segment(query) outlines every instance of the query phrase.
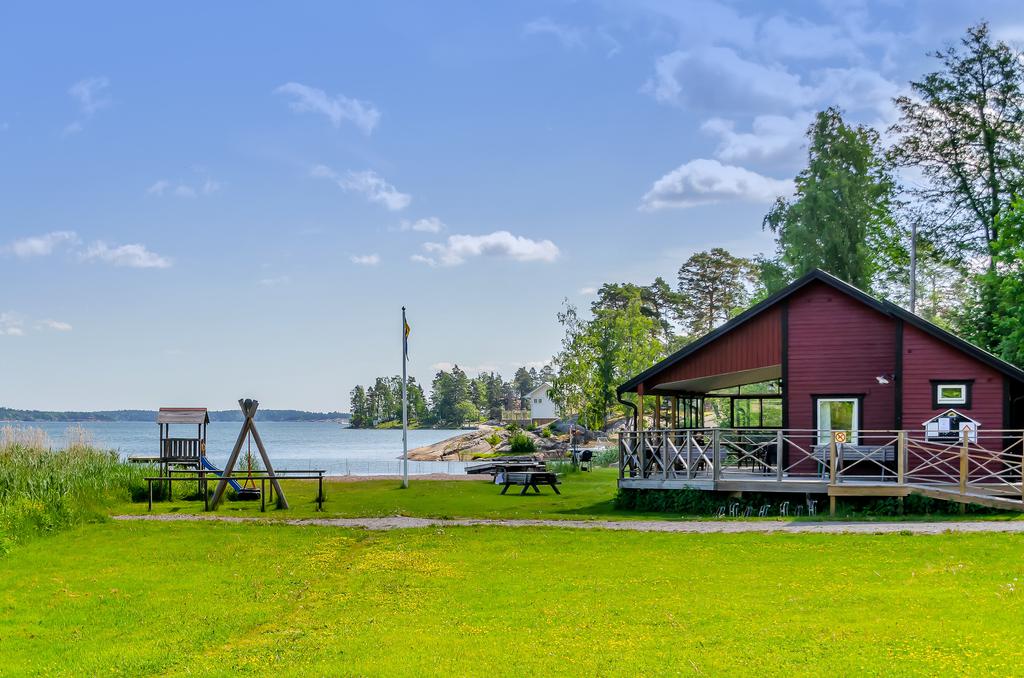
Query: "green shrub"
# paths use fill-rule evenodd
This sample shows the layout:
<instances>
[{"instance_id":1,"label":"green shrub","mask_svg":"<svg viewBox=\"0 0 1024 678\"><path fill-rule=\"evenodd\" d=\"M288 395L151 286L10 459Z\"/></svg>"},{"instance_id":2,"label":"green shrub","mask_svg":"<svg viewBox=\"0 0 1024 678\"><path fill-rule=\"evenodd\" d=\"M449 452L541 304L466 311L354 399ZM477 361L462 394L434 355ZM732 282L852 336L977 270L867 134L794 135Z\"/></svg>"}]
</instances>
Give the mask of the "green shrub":
<instances>
[{"instance_id":1,"label":"green shrub","mask_svg":"<svg viewBox=\"0 0 1024 678\"><path fill-rule=\"evenodd\" d=\"M548 439L552 437L552 431L548 428L546 427L541 430L539 435L544 438Z\"/></svg>"},{"instance_id":2,"label":"green shrub","mask_svg":"<svg viewBox=\"0 0 1024 678\"><path fill-rule=\"evenodd\" d=\"M502 437L497 433L495 432L485 438L485 442L486 442L493 448L498 446L502 441Z\"/></svg>"},{"instance_id":3,"label":"green shrub","mask_svg":"<svg viewBox=\"0 0 1024 678\"><path fill-rule=\"evenodd\" d=\"M536 447L532 438L525 433L520 431L512 435L509 439L510 451L515 454L531 454L536 451Z\"/></svg>"},{"instance_id":4,"label":"green shrub","mask_svg":"<svg viewBox=\"0 0 1024 678\"><path fill-rule=\"evenodd\" d=\"M505 426L505 430L511 434L515 434L521 430L521 427L515 422L511 422Z\"/></svg>"},{"instance_id":5,"label":"green shrub","mask_svg":"<svg viewBox=\"0 0 1024 678\"><path fill-rule=\"evenodd\" d=\"M0 431L0 555L14 546L37 536L58 531L80 523L104 517L111 506L118 502L144 499L147 495L147 486L143 478L156 472L152 467L128 464L120 461L115 452L101 451L80 442L73 443L67 450L50 451L41 430L6 427ZM161 491L154 487L154 495Z\"/></svg>"},{"instance_id":6,"label":"green shrub","mask_svg":"<svg viewBox=\"0 0 1024 678\"><path fill-rule=\"evenodd\" d=\"M593 451L592 464L595 466L599 466L603 467L614 466L618 465L618 450L614 449L603 449Z\"/></svg>"}]
</instances>

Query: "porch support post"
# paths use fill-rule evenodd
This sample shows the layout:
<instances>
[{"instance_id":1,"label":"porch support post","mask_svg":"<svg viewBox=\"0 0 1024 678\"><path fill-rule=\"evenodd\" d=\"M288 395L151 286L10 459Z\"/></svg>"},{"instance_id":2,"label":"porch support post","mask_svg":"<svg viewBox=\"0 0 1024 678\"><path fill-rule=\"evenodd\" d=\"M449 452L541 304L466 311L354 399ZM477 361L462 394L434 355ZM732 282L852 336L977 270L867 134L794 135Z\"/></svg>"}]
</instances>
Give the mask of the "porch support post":
<instances>
[{"instance_id":1,"label":"porch support post","mask_svg":"<svg viewBox=\"0 0 1024 678\"><path fill-rule=\"evenodd\" d=\"M687 464L687 476L690 480L694 477L693 466L693 448L692 431L687 429L686 436Z\"/></svg>"},{"instance_id":2,"label":"porch support post","mask_svg":"<svg viewBox=\"0 0 1024 678\"><path fill-rule=\"evenodd\" d=\"M777 471L777 480L780 484L783 480L784 465L783 462L783 431L779 429L776 434L776 454L775 452Z\"/></svg>"},{"instance_id":3,"label":"porch support post","mask_svg":"<svg viewBox=\"0 0 1024 678\"><path fill-rule=\"evenodd\" d=\"M678 410L679 398L678 396L672 396L671 405L671 427L675 430L679 429L679 414Z\"/></svg>"},{"instance_id":4,"label":"porch support post","mask_svg":"<svg viewBox=\"0 0 1024 678\"><path fill-rule=\"evenodd\" d=\"M898 431L897 460L897 481L899 486L903 486L905 481L907 444L907 432L903 430Z\"/></svg>"},{"instance_id":5,"label":"porch support post","mask_svg":"<svg viewBox=\"0 0 1024 678\"><path fill-rule=\"evenodd\" d=\"M663 465L662 463L663 479L668 480L668 471L670 451L669 446L669 437L667 433L663 433L662 438L662 457Z\"/></svg>"},{"instance_id":6,"label":"porch support post","mask_svg":"<svg viewBox=\"0 0 1024 678\"><path fill-rule=\"evenodd\" d=\"M713 471L713 479L716 490L720 478L721 473L720 434L720 429L714 428L712 432L711 450L713 463L712 465Z\"/></svg>"},{"instance_id":7,"label":"porch support post","mask_svg":"<svg viewBox=\"0 0 1024 678\"><path fill-rule=\"evenodd\" d=\"M653 417L653 429L656 430L661 428L662 410L662 400L660 394L655 397L655 405Z\"/></svg>"}]
</instances>

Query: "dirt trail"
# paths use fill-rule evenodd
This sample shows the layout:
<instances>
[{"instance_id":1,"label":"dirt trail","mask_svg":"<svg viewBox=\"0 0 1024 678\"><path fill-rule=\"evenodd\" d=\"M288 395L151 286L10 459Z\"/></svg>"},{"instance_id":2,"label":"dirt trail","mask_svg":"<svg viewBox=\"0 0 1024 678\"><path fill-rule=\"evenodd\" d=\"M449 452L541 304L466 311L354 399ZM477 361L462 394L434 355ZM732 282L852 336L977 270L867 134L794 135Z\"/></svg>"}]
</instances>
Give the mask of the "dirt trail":
<instances>
[{"instance_id":1,"label":"dirt trail","mask_svg":"<svg viewBox=\"0 0 1024 678\"><path fill-rule=\"evenodd\" d=\"M116 515L114 520L171 522L182 521L206 521L240 523L249 522L302 526L307 525L383 530L434 527L479 526L524 527L544 527L574 529L603 529L624 531L690 533L778 533L877 534L907 532L914 534L939 534L947 532L979 533L1024 533L1024 521L878 522L807 522L785 521L669 521L656 520L608 521L507 519L503 520L475 519L439 519L398 516L365 518L321 518L278 520L216 515L174 514Z\"/></svg>"}]
</instances>

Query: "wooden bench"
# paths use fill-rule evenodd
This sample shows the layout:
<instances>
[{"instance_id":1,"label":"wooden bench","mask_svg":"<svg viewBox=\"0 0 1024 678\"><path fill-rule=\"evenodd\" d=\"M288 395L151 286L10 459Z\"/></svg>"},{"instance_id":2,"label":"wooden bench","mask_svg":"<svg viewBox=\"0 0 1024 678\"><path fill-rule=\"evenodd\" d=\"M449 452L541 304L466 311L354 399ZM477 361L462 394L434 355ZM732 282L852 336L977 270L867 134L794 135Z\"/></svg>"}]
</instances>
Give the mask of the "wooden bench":
<instances>
[{"instance_id":1,"label":"wooden bench","mask_svg":"<svg viewBox=\"0 0 1024 678\"><path fill-rule=\"evenodd\" d=\"M519 494L524 496L531 486L536 493L540 493L538 485L543 484L549 485L553 489L556 494L561 494L557 486L560 482L556 473L545 471L512 471L498 476L496 482L504 485L500 494L505 495L510 485L521 485L523 488Z\"/></svg>"},{"instance_id":2,"label":"wooden bench","mask_svg":"<svg viewBox=\"0 0 1024 678\"><path fill-rule=\"evenodd\" d=\"M859 462L876 462L883 478L885 477L886 471L885 463L895 462L895 449L893 445L863 445L848 443L838 443L837 448L837 464L840 470ZM830 445L817 445L813 447L814 455L820 466L822 475L827 477L830 460Z\"/></svg>"}]
</instances>

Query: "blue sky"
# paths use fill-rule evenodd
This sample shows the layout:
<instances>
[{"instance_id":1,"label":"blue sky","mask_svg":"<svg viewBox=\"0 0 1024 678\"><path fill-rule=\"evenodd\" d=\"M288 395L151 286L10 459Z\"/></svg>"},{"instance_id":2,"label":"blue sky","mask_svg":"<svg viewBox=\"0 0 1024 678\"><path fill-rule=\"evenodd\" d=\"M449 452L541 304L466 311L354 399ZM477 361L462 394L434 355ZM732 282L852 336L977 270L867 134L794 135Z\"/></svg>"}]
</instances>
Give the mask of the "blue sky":
<instances>
[{"instance_id":1,"label":"blue sky","mask_svg":"<svg viewBox=\"0 0 1024 678\"><path fill-rule=\"evenodd\" d=\"M283 3L255 8L242 3L4 3L0 17L0 404L18 408L85 409L190 404L227 408L240 396L255 396L268 407L345 409L352 386L400 370L400 306L410 307L412 374L428 384L437 367L452 363L510 374L517 364L541 364L557 350L560 333L554 316L564 298L585 307L600 282L673 279L681 262L694 251L720 245L746 256L771 248L760 221L774 195L785 194L801 162L803 132L814 110L839 104L852 120L884 126L892 121L891 98L932 65L924 54L956 39L969 24L986 17L1001 38L1024 39L1024 19L1012 2L673 2L652 0L638 3Z\"/></svg>"}]
</instances>

